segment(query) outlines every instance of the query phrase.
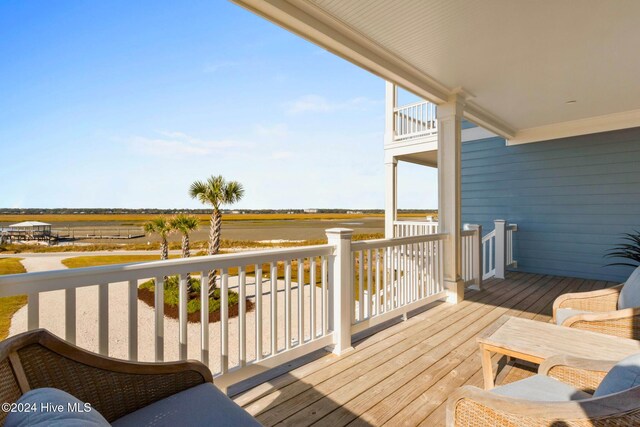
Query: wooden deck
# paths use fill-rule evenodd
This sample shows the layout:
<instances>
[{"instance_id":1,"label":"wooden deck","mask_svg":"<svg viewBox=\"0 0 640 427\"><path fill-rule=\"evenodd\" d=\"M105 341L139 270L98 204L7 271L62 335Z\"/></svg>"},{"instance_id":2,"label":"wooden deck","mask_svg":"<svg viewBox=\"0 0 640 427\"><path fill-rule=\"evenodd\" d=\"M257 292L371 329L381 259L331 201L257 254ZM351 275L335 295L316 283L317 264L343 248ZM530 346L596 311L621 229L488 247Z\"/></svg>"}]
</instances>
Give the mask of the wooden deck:
<instances>
[{"instance_id":1,"label":"wooden deck","mask_svg":"<svg viewBox=\"0 0 640 427\"><path fill-rule=\"evenodd\" d=\"M315 355L315 359L285 372L234 397L235 401L247 410L266 426L281 425L301 426L316 425L337 427L347 425L353 426L444 425L446 400L453 390L465 384L482 386L481 362L475 338L485 328L504 314L546 322L550 320L552 303L557 296L567 292L595 290L615 285L609 282L511 272L506 280L488 280L483 291L468 291L465 301L457 305L436 302L429 309L356 341L354 345L355 350L340 357L326 353ZM503 383L531 374L526 367L522 369L507 366L498 373L497 384Z\"/></svg>"}]
</instances>

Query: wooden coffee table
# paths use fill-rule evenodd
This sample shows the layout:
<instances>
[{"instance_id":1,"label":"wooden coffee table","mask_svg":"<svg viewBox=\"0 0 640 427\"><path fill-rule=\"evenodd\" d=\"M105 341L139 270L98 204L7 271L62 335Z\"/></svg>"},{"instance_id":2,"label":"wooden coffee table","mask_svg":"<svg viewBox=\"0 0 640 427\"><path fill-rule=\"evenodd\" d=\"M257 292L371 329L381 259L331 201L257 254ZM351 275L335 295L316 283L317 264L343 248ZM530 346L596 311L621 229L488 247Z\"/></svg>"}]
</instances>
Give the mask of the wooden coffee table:
<instances>
[{"instance_id":1,"label":"wooden coffee table","mask_svg":"<svg viewBox=\"0 0 640 427\"><path fill-rule=\"evenodd\" d=\"M496 353L539 364L549 357L555 355L566 355L597 360L619 360L631 354L640 352L640 341L616 337L588 331L580 330L532 320L508 316L503 316L479 335L477 339L480 349L485 389L490 389L494 387L494 376L491 359L492 353Z\"/></svg>"}]
</instances>

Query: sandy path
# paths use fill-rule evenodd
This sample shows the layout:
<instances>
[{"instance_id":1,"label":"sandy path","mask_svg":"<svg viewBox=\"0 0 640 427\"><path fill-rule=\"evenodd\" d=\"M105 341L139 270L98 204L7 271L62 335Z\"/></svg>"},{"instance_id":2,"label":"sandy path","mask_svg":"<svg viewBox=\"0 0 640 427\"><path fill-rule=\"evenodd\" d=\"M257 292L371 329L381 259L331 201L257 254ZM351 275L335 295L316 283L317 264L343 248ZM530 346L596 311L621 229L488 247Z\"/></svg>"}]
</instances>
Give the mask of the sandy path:
<instances>
[{"instance_id":1,"label":"sandy path","mask_svg":"<svg viewBox=\"0 0 640 427\"><path fill-rule=\"evenodd\" d=\"M109 355L118 358L128 358L128 313L127 282L112 283L109 288ZM77 289L77 303L76 344L91 351L98 351L98 289L96 285ZM40 326L49 330L59 336L64 337L65 309L64 291L53 291L40 294ZM154 361L154 310L141 301L137 301L138 307L138 345L139 361ZM71 255L67 254L19 254L28 272L66 268L60 262ZM262 341L263 353L267 354L270 350L271 334L271 302L270 283L263 281ZM179 349L178 340L179 321L165 317L164 325L165 347L165 360L178 360ZM210 366L214 372L220 371L220 322L209 323L210 339ZM285 302L284 281L279 281L278 285L277 300L278 348L284 348L285 341L284 334L285 321L284 310ZM256 310L246 315L247 360L254 360L256 352ZM238 364L239 342L238 319L229 319L229 359L232 367ZM200 359L200 323L188 324L188 358ZM27 306L17 311L12 318L9 334L14 335L27 330ZM292 338L297 342L298 332L298 292L295 282L291 293L292 321ZM306 340L310 335L310 285L305 285L304 290L304 327ZM317 331L321 331L321 288L314 287L316 294L316 323ZM247 296L255 302L255 283L247 284ZM229 281L229 287L237 286L237 278L231 277ZM246 280L253 281L253 277Z\"/></svg>"}]
</instances>

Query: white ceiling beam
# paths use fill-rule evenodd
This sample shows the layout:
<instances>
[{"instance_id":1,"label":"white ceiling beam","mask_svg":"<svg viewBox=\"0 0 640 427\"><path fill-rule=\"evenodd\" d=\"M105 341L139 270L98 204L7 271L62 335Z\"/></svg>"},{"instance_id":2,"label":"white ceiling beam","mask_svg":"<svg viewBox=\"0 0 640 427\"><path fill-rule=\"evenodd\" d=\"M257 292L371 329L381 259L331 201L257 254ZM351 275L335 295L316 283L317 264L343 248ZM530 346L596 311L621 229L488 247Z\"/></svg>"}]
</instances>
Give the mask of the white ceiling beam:
<instances>
[{"instance_id":1,"label":"white ceiling beam","mask_svg":"<svg viewBox=\"0 0 640 427\"><path fill-rule=\"evenodd\" d=\"M507 145L513 145L537 142L582 135L612 131L636 127L640 127L640 110L632 110L623 112L570 121L554 124L519 130L512 138L507 138Z\"/></svg>"}]
</instances>

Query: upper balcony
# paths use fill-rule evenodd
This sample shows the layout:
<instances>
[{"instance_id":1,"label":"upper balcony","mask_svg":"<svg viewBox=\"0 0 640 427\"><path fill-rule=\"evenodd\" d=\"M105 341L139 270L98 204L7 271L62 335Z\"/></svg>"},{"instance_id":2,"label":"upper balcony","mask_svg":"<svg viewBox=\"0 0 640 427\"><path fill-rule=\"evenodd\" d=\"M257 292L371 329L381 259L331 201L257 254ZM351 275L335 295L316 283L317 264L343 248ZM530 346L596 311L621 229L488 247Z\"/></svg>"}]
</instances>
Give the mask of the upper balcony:
<instances>
[{"instance_id":1,"label":"upper balcony","mask_svg":"<svg viewBox=\"0 0 640 427\"><path fill-rule=\"evenodd\" d=\"M422 100L401 106L398 105L398 87L388 82L385 107L386 120L385 125L385 157L434 167L437 163L437 138L438 126L436 116L437 106L430 102Z\"/></svg>"},{"instance_id":2,"label":"upper balcony","mask_svg":"<svg viewBox=\"0 0 640 427\"><path fill-rule=\"evenodd\" d=\"M392 142L395 143L411 140L428 138L432 139L437 134L436 105L426 101L420 101L415 103L393 108L394 129Z\"/></svg>"}]
</instances>

